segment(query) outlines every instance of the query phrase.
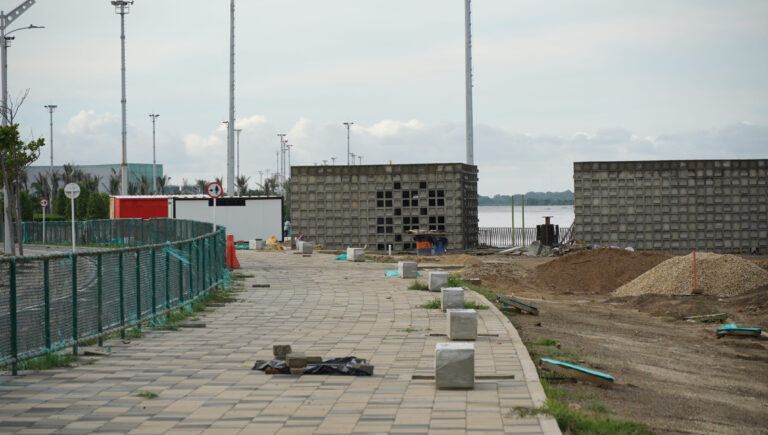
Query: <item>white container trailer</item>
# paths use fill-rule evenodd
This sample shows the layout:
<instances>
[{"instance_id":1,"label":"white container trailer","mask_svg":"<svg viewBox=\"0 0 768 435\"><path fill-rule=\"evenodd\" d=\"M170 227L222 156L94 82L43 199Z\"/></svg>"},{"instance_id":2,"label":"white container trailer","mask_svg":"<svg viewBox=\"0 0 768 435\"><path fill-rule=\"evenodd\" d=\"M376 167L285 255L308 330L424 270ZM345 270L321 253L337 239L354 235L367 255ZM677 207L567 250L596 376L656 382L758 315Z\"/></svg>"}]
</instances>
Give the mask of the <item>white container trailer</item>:
<instances>
[{"instance_id":1,"label":"white container trailer","mask_svg":"<svg viewBox=\"0 0 768 435\"><path fill-rule=\"evenodd\" d=\"M262 197L221 197L217 199L215 217L217 226L225 226L228 235L233 235L236 241L258 239L266 240L273 235L283 241L283 197L264 196ZM173 196L168 198L168 214L170 218L194 220L204 222L213 222L213 199L206 196Z\"/></svg>"}]
</instances>

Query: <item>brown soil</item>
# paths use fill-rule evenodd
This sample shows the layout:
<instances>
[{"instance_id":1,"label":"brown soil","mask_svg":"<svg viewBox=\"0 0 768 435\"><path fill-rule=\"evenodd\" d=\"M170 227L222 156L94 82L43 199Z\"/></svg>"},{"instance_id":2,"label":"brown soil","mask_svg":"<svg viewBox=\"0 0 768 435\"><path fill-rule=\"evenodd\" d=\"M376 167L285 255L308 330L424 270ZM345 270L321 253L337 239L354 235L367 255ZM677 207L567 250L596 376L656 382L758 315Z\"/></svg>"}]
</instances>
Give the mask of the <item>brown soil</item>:
<instances>
[{"instance_id":1,"label":"brown soil","mask_svg":"<svg viewBox=\"0 0 768 435\"><path fill-rule=\"evenodd\" d=\"M583 250L568 254L545 264L539 265L531 278L534 286L552 291L564 293L586 293L605 294L632 280L670 257L664 254L648 252L639 252L635 253L618 249L603 248L603 249Z\"/></svg>"},{"instance_id":2,"label":"brown soil","mask_svg":"<svg viewBox=\"0 0 768 435\"><path fill-rule=\"evenodd\" d=\"M567 400L572 407L587 409L599 403L611 410L604 417L642 421L658 433L765 433L768 408L768 341L757 339L715 338L717 324L684 322L679 319L686 316L726 312L730 320L742 325L768 328L768 286L728 298L705 295L689 296L648 295L615 298L608 293L666 259L666 255L654 253L634 253L603 249L573 253L561 258L514 257L499 255L482 257L486 263L465 268L461 275L482 278L484 286L498 293L510 293L537 306L541 316L519 315L510 318L527 344L534 359L556 348L531 344L543 338L557 340L561 347L555 350L577 357L577 363L614 375L617 385L611 390L580 383L558 384L571 393Z\"/></svg>"}]
</instances>

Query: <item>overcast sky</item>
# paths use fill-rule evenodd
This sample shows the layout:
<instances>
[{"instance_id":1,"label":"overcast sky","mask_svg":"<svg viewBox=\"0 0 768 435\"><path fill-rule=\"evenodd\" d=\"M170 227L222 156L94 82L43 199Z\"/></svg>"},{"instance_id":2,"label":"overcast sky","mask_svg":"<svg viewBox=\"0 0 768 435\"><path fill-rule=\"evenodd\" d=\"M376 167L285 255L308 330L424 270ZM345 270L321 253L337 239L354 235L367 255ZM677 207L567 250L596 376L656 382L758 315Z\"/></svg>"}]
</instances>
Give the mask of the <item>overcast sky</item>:
<instances>
[{"instance_id":1,"label":"overcast sky","mask_svg":"<svg viewBox=\"0 0 768 435\"><path fill-rule=\"evenodd\" d=\"M475 160L480 172L479 190L482 195L572 189L572 161L705 158L768 158L768 2L763 0L559 1L473 0ZM287 133L294 166L345 160L347 131L341 122L356 122L351 131L352 152L363 156L363 163L464 162L464 2L460 0L238 0L236 8L236 115L241 132L241 172L258 181L258 171L276 171L277 133ZM128 153L129 162L152 163L150 113L157 113L157 157L174 183L226 175L226 128L220 123L228 117L229 0L137 0L126 19L127 51ZM14 97L31 90L17 118L25 138L49 137L46 104L58 104L54 117L54 163L120 163L120 22L108 0L40 0L10 27L36 24L46 29L19 31L8 52L9 92ZM0 0L0 8L8 12L22 0ZM40 161L47 166L51 152L46 146Z\"/></svg>"}]
</instances>

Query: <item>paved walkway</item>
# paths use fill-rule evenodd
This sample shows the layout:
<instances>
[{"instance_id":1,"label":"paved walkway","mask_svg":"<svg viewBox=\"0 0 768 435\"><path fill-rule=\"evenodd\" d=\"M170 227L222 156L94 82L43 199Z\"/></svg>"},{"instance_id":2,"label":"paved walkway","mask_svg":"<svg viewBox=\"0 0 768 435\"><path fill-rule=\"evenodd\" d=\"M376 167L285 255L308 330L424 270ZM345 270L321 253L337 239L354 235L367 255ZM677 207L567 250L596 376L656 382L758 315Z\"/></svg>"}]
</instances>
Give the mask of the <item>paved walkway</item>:
<instances>
[{"instance_id":1,"label":"paved walkway","mask_svg":"<svg viewBox=\"0 0 768 435\"><path fill-rule=\"evenodd\" d=\"M336 262L331 255L317 254L307 258L296 254L237 251L244 273L255 275L246 279L241 301L205 313L207 328L151 333L126 345L113 339L112 354L91 365L29 373L16 378L0 377L0 433L243 433L247 434L292 433L560 433L551 417L520 417L509 410L543 404L544 397L534 368L516 331L497 309L480 311L476 358L476 387L469 391L436 391L433 380L420 378L434 375L434 347L448 338L432 335L445 333L445 313L415 308L438 294L406 289L411 281L383 276L391 264ZM367 359L376 367L373 377L267 375L250 369L257 359L270 359L274 343L289 343L295 349L326 358L352 355ZM156 393L159 397L147 400L136 395L145 391ZM254 283L270 283L270 288L254 288Z\"/></svg>"}]
</instances>

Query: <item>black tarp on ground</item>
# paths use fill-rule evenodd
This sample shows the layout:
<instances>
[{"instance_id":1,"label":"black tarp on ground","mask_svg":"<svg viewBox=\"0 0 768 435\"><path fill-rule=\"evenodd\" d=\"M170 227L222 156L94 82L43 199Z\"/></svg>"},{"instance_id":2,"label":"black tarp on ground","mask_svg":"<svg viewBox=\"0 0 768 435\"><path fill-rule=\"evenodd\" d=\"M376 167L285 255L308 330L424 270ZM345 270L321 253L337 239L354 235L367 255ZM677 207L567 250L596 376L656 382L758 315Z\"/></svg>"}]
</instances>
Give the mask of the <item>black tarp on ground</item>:
<instances>
[{"instance_id":1,"label":"black tarp on ground","mask_svg":"<svg viewBox=\"0 0 768 435\"><path fill-rule=\"evenodd\" d=\"M321 363L310 363L304 369L304 374L320 374L337 375L360 376L371 376L372 374L357 367L360 365L368 365L367 360L352 356L348 357L334 358L326 360ZM269 360L265 361L261 360L256 362L252 370L267 371L268 368L283 374L290 374L290 370L285 360Z\"/></svg>"}]
</instances>

